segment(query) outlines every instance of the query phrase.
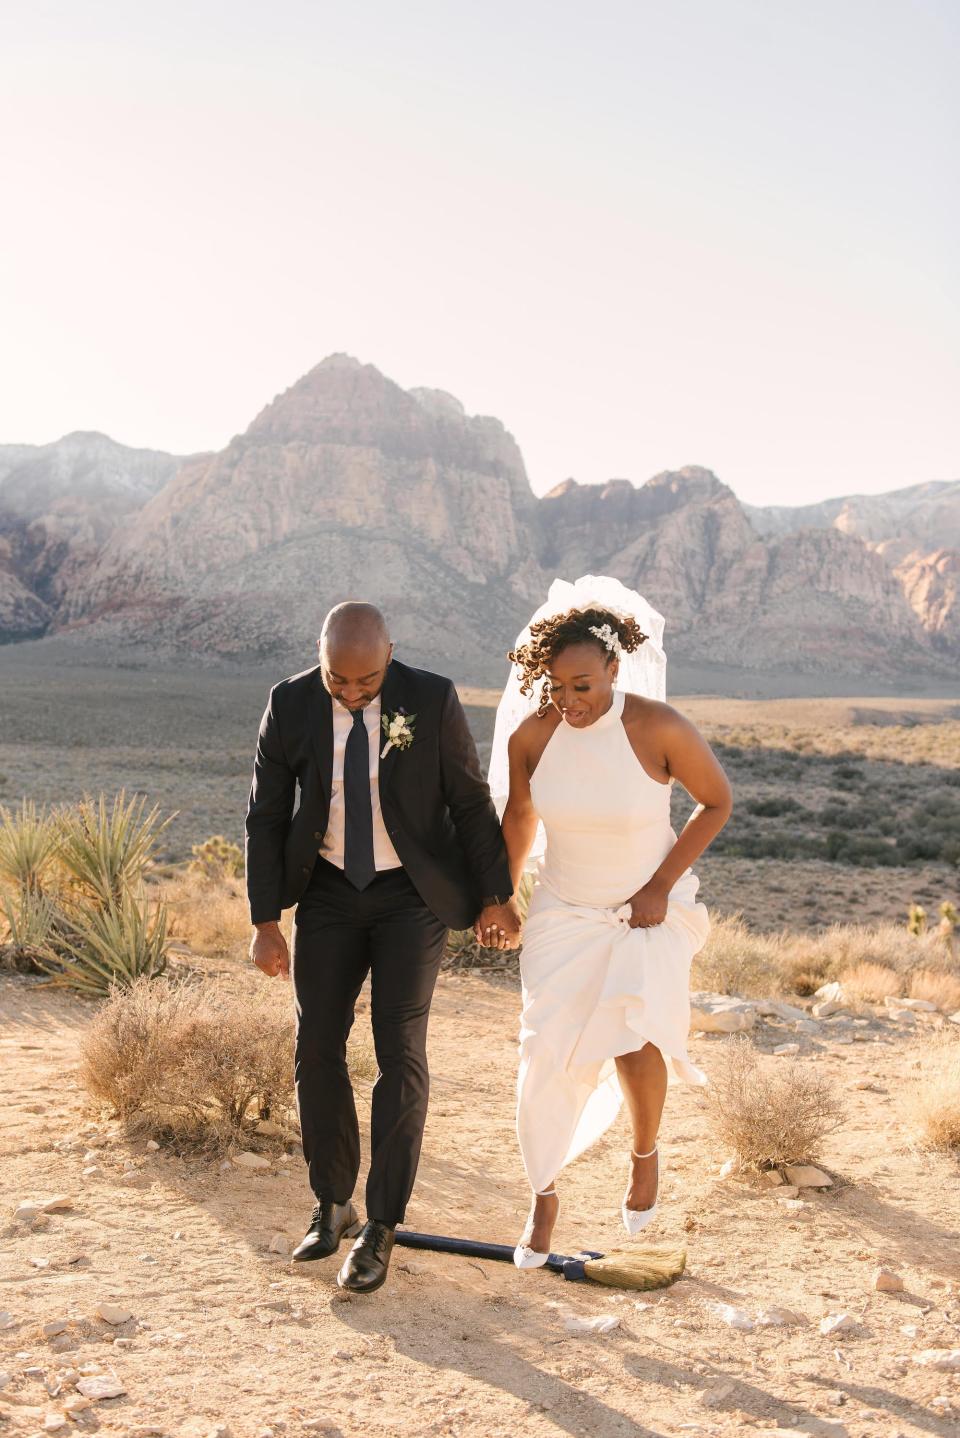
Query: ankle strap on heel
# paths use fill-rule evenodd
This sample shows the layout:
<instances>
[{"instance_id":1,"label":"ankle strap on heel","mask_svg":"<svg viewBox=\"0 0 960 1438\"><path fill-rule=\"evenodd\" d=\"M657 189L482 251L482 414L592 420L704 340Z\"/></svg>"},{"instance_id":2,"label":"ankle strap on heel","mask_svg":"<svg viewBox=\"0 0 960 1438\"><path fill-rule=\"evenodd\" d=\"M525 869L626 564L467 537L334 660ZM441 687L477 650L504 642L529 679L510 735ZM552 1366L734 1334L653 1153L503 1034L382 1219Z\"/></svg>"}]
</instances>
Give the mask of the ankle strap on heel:
<instances>
[{"instance_id":1,"label":"ankle strap on heel","mask_svg":"<svg viewBox=\"0 0 960 1438\"><path fill-rule=\"evenodd\" d=\"M655 1145L647 1154L641 1154L631 1149L632 1156L635 1158L641 1159L649 1157L657 1152L657 1145Z\"/></svg>"},{"instance_id":2,"label":"ankle strap on heel","mask_svg":"<svg viewBox=\"0 0 960 1438\"><path fill-rule=\"evenodd\" d=\"M550 1189L542 1191L534 1191L534 1196L555 1196L557 1191L554 1186Z\"/></svg>"}]
</instances>

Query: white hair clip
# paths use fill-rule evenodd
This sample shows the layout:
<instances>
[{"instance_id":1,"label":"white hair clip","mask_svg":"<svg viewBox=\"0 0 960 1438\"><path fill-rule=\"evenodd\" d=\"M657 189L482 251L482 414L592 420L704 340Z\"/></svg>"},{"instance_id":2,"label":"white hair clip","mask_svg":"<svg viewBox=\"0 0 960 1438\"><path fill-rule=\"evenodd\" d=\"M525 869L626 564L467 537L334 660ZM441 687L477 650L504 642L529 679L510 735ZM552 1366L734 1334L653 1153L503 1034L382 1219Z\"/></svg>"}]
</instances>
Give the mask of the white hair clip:
<instances>
[{"instance_id":1,"label":"white hair clip","mask_svg":"<svg viewBox=\"0 0 960 1438\"><path fill-rule=\"evenodd\" d=\"M619 657L621 650L621 646L618 634L608 622L601 626L593 625L589 626L589 631L602 640L608 650Z\"/></svg>"}]
</instances>

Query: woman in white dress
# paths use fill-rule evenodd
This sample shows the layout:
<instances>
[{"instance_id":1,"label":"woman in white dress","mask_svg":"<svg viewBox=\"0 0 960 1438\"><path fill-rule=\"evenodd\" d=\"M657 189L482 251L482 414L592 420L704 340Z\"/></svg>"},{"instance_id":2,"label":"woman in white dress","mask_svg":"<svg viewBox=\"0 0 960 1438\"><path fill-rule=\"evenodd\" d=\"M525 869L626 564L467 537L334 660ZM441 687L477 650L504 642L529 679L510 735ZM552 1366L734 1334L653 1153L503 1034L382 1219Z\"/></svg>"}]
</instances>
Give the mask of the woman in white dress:
<instances>
[{"instance_id":1,"label":"woman in white dress","mask_svg":"<svg viewBox=\"0 0 960 1438\"><path fill-rule=\"evenodd\" d=\"M558 580L509 655L515 666L498 712L490 774L491 793L499 800L514 886L534 858L536 877L523 936L517 1130L524 1166L534 1194L530 1216L514 1256L518 1268L539 1267L548 1255L559 1204L556 1174L607 1130L626 1097L634 1145L620 1215L629 1234L638 1233L654 1216L658 1186L657 1134L669 1079L699 1084L707 1078L687 1057L690 963L707 938L709 921L690 865L717 834L731 813L731 790L721 765L694 725L663 701L665 660L661 643L663 619L641 596L612 579L587 576L572 585ZM677 778L698 804L678 838L671 826L670 793ZM505 942L489 932L477 936L490 947Z\"/></svg>"}]
</instances>

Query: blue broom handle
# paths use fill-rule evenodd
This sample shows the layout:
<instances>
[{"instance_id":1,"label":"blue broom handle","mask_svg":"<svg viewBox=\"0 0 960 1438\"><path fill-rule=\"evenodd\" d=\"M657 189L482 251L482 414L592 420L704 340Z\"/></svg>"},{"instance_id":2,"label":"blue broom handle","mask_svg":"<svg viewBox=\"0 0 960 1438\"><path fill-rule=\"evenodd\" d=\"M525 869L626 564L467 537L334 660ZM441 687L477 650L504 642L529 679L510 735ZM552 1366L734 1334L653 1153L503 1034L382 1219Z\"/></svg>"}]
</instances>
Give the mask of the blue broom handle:
<instances>
[{"instance_id":1,"label":"blue broom handle","mask_svg":"<svg viewBox=\"0 0 960 1438\"><path fill-rule=\"evenodd\" d=\"M500 1261L512 1261L514 1249L509 1246L480 1241L413 1232L397 1228L396 1233L396 1243L407 1247L456 1254L463 1256ZM583 1278L583 1255L576 1258L551 1253L544 1266L571 1279ZM585 1257L596 1258L603 1256L597 1253L590 1253Z\"/></svg>"}]
</instances>

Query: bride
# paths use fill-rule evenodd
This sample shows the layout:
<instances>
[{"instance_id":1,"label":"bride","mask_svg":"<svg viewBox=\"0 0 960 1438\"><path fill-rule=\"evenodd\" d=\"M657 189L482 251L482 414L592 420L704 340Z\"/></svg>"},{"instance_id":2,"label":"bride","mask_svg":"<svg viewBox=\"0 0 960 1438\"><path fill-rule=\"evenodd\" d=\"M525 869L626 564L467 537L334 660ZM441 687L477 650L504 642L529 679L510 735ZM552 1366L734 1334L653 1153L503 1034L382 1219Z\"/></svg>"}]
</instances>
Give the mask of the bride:
<instances>
[{"instance_id":1,"label":"bride","mask_svg":"<svg viewBox=\"0 0 960 1438\"><path fill-rule=\"evenodd\" d=\"M558 579L508 656L514 666L497 713L488 782L500 812L515 891L525 868L533 864L536 876L523 937L517 1129L522 1159L534 1195L530 1216L513 1258L520 1269L545 1263L559 1207L555 1176L609 1128L625 1096L632 1126L633 1147L620 1215L629 1234L638 1233L655 1214L659 1172L656 1140L671 1066L673 1078L698 1085L707 1079L687 1056L689 963L706 939L710 925L690 866L722 828L731 812L731 790L720 763L694 726L664 701L663 618L639 595L613 578L586 576L572 584ZM670 794L677 778L698 804L678 838L671 826ZM490 931L476 935L488 947L506 947L504 938Z\"/></svg>"}]
</instances>

